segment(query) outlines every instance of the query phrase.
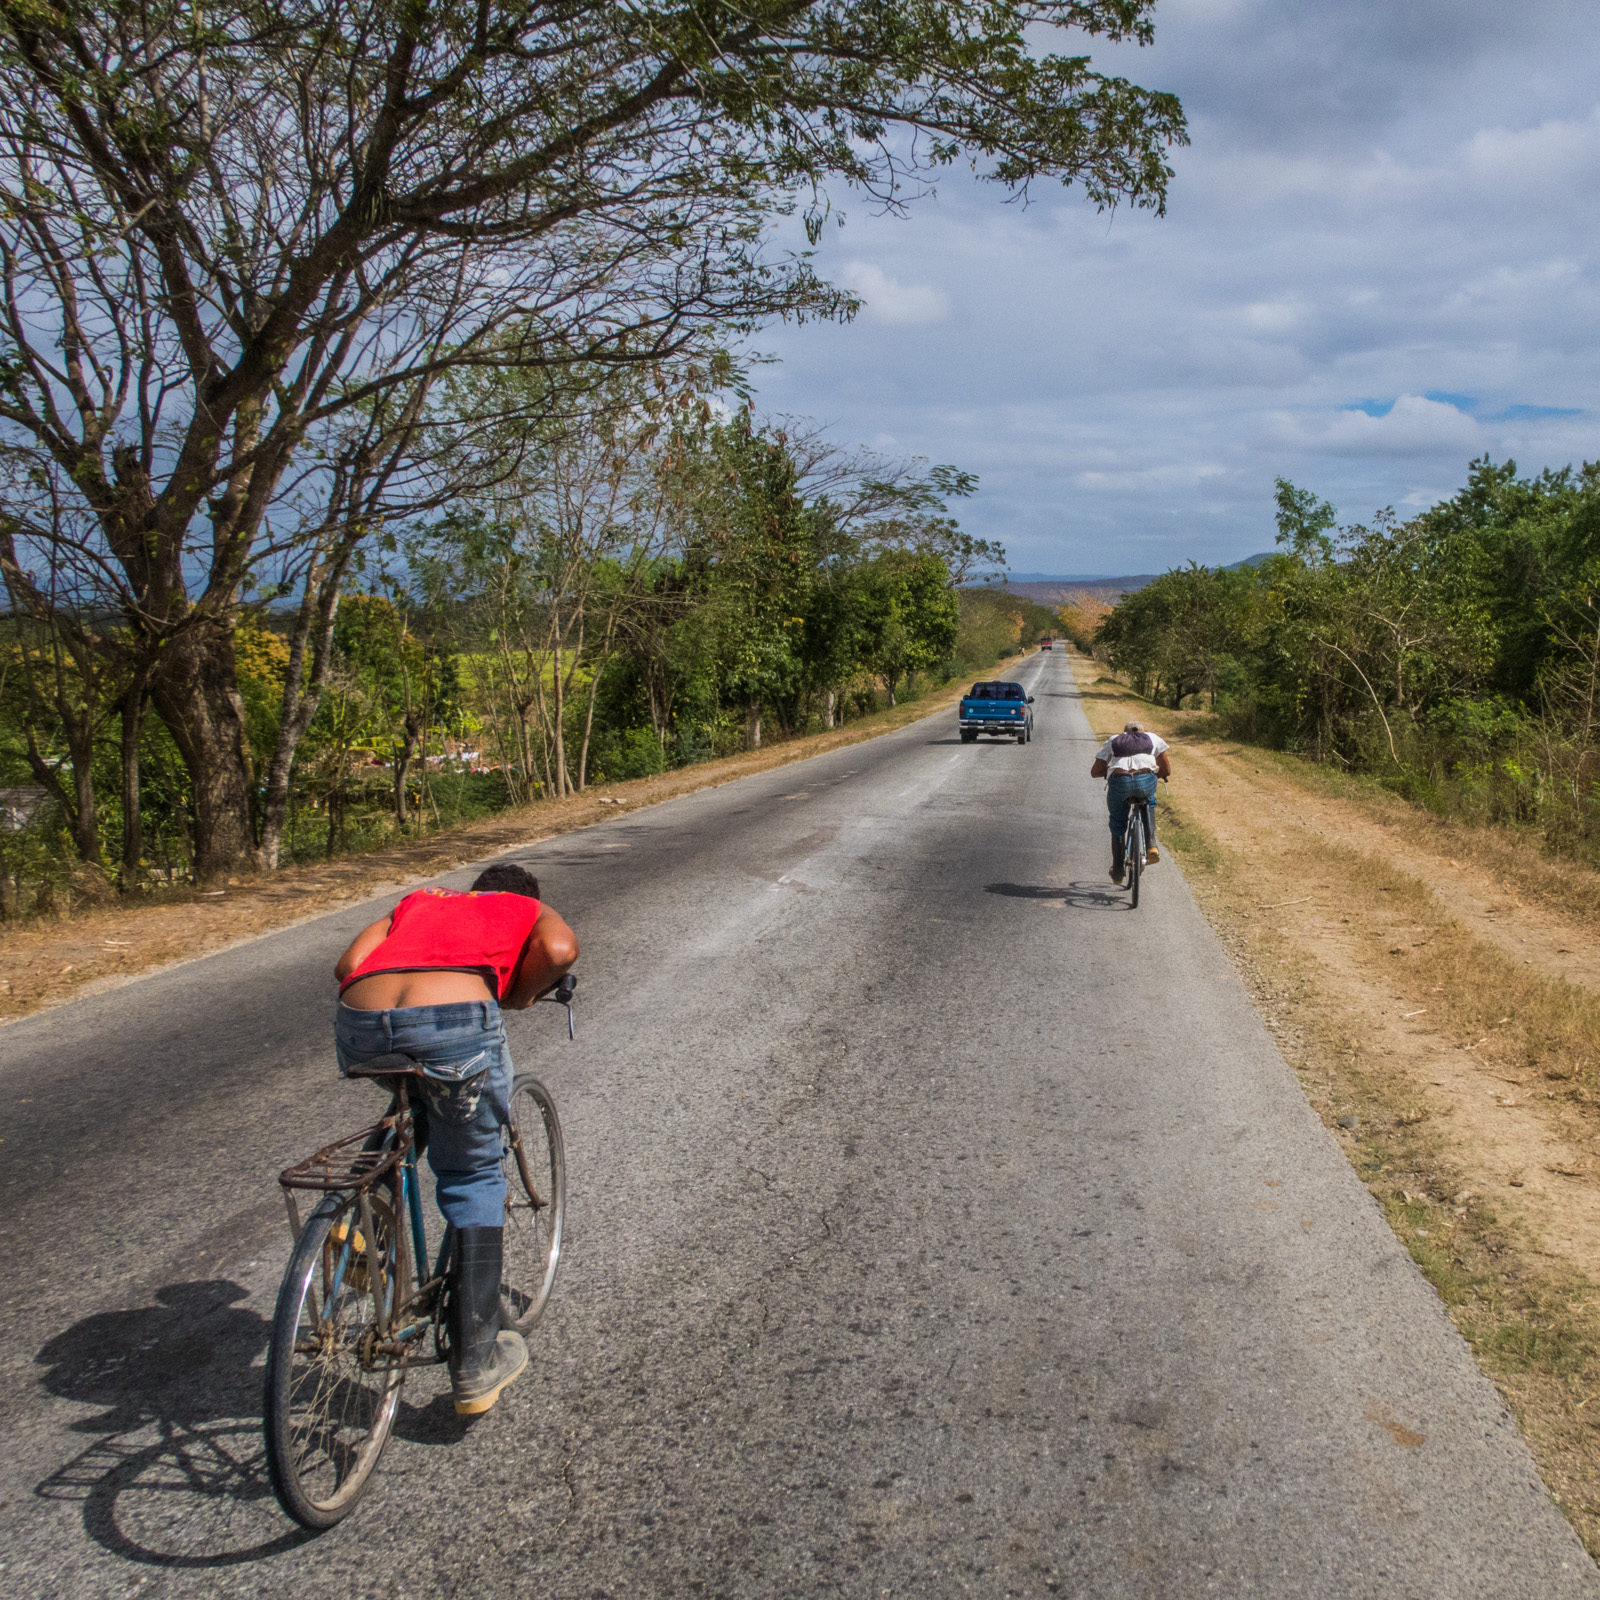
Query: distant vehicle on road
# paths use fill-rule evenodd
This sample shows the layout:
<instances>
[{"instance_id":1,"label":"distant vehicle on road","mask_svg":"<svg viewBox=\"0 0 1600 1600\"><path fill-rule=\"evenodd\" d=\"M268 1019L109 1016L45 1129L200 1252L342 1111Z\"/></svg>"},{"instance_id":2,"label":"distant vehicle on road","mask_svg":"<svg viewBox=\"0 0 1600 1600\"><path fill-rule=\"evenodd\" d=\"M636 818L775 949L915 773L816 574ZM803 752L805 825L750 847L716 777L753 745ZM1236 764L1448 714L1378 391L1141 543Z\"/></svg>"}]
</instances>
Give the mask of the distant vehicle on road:
<instances>
[{"instance_id":1,"label":"distant vehicle on road","mask_svg":"<svg viewBox=\"0 0 1600 1600\"><path fill-rule=\"evenodd\" d=\"M1019 683L1004 681L976 682L967 696L962 699L959 714L960 735L963 742L974 743L980 734L1014 738L1023 745L1031 740L1034 725L1033 700Z\"/></svg>"},{"instance_id":2,"label":"distant vehicle on road","mask_svg":"<svg viewBox=\"0 0 1600 1600\"><path fill-rule=\"evenodd\" d=\"M1041 650L1051 650L1053 647L1053 641L1051 637L1047 636L1040 640L1040 646Z\"/></svg>"}]
</instances>

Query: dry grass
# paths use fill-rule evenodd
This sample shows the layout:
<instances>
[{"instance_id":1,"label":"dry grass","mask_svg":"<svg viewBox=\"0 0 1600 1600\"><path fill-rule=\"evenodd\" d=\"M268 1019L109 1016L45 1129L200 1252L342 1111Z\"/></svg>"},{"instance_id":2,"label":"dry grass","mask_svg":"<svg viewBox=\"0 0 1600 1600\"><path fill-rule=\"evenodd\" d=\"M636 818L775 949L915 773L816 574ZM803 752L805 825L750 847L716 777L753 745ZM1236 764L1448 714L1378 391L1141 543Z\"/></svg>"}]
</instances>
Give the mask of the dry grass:
<instances>
[{"instance_id":1,"label":"dry grass","mask_svg":"<svg viewBox=\"0 0 1600 1600\"><path fill-rule=\"evenodd\" d=\"M1600 932L1600 873L1578 861L1546 854L1538 830L1474 825L1440 818L1384 788L1376 778L1354 775L1286 753L1250 748L1252 759L1306 794L1325 796L1346 804L1379 825L1392 829L1432 856L1468 856L1510 888L1566 918ZM1214 720L1208 713L1186 712L1173 717L1185 738L1215 742Z\"/></svg>"},{"instance_id":2,"label":"dry grass","mask_svg":"<svg viewBox=\"0 0 1600 1600\"><path fill-rule=\"evenodd\" d=\"M1165 836L1311 1101L1514 1411L1553 1495L1593 1554L1600 1546L1600 1302L1587 1270L1600 1248L1600 1192L1595 1179L1600 1120L1595 1101L1600 994L1540 966L1491 923L1482 937L1441 903L1439 873L1462 880L1447 889L1483 888L1482 874L1523 862L1520 841L1440 838L1437 825L1394 797L1256 750L1184 743L1182 722L1134 697L1078 658L1091 722L1105 732L1133 711L1175 739L1178 803L1165 796ZM1562 915L1564 891L1540 899L1549 917ZM1427 838L1426 870L1418 873L1418 836Z\"/></svg>"},{"instance_id":3,"label":"dry grass","mask_svg":"<svg viewBox=\"0 0 1600 1600\"><path fill-rule=\"evenodd\" d=\"M60 920L37 919L0 928L0 1023L121 983L170 963L209 954L390 889L397 890L454 868L654 804L885 734L956 703L966 685L960 681L908 704L853 720L844 727L652 777L597 788L557 801L541 802L424 838L261 876L239 875L223 886L83 908Z\"/></svg>"},{"instance_id":4,"label":"dry grass","mask_svg":"<svg viewBox=\"0 0 1600 1600\"><path fill-rule=\"evenodd\" d=\"M1349 920L1366 934L1373 957L1386 956L1392 973L1410 993L1428 996L1429 1030L1479 1051L1481 1058L1526 1075L1536 1074L1563 1086L1563 1093L1582 1105L1593 1106L1600 1028L1600 998L1558 977L1549 977L1481 941L1454 919L1444 915L1426 882L1390 861L1329 842L1314 853L1316 874L1337 880L1340 902L1360 915Z\"/></svg>"}]
</instances>

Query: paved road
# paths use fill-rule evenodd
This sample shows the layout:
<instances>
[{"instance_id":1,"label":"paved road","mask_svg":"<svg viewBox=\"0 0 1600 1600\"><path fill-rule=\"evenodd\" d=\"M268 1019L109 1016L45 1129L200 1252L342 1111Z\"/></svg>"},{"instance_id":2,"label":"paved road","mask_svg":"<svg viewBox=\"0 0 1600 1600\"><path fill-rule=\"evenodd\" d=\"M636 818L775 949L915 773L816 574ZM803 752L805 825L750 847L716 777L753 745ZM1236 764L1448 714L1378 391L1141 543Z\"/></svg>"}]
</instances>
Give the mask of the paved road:
<instances>
[{"instance_id":1,"label":"paved road","mask_svg":"<svg viewBox=\"0 0 1600 1600\"><path fill-rule=\"evenodd\" d=\"M1170 863L1151 875L1140 913L1109 891L1101 794L1085 775L1093 745L1064 660L1039 657L1021 670L1039 696L1034 744L960 746L948 711L887 737L566 836L527 853L586 944L578 1044L548 1009L511 1020L513 1048L558 1090L571 1160L571 1251L529 1373L483 1423L458 1424L436 1371L417 1375L375 1488L351 1521L313 1542L279 1517L257 1448L259 1365L286 1238L273 1179L276 1169L371 1109L371 1090L334 1081L328 1045L331 961L375 907L360 907L0 1032L5 1273L0 1351L0 1591L13 1598L84 1595L707 1597L1036 1595L1294 1597L1600 1596L1596 1572L1547 1498L1508 1416L1299 1092Z\"/></svg>"}]
</instances>

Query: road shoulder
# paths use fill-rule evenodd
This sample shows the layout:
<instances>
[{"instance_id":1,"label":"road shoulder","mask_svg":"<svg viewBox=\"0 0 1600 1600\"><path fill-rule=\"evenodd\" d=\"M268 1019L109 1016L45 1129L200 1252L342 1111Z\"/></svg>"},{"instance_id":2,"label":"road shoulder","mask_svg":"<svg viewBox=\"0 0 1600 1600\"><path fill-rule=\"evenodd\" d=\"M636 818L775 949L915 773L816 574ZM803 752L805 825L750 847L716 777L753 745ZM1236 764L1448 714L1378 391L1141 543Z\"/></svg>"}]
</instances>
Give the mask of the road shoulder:
<instances>
[{"instance_id":1,"label":"road shoulder","mask_svg":"<svg viewBox=\"0 0 1600 1600\"><path fill-rule=\"evenodd\" d=\"M1542 860L1530 845L1492 830L1442 826L1407 803L1278 754L1195 735L1202 720L1157 709L1076 652L1072 663L1094 732L1105 735L1132 715L1172 741L1175 783L1161 794L1162 832L1307 1095L1517 1416L1551 1493L1592 1553L1600 1548L1600 1299L1588 1277L1600 1246L1600 1122L1593 1079L1600 1018L1600 874Z\"/></svg>"}]
</instances>

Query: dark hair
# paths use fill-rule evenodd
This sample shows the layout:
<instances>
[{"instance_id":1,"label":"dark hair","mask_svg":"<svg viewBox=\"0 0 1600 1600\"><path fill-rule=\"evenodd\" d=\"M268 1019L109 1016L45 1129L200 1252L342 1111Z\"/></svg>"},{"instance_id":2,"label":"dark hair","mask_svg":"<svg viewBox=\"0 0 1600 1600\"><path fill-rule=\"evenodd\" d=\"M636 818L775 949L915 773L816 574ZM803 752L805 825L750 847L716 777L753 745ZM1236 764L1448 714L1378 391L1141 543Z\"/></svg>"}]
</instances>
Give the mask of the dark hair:
<instances>
[{"instance_id":1,"label":"dark hair","mask_svg":"<svg viewBox=\"0 0 1600 1600\"><path fill-rule=\"evenodd\" d=\"M495 864L484 870L471 885L471 892L520 894L538 900L540 896L540 887L537 878L522 866L510 863Z\"/></svg>"}]
</instances>

